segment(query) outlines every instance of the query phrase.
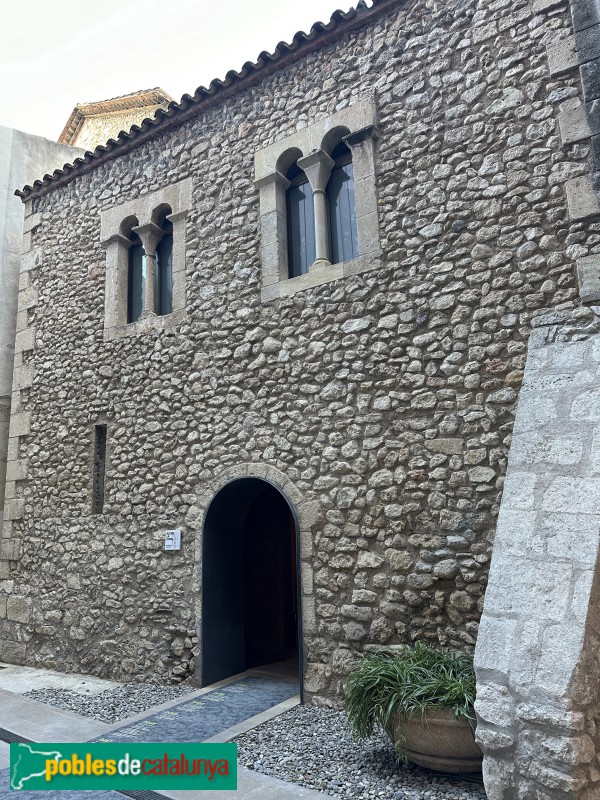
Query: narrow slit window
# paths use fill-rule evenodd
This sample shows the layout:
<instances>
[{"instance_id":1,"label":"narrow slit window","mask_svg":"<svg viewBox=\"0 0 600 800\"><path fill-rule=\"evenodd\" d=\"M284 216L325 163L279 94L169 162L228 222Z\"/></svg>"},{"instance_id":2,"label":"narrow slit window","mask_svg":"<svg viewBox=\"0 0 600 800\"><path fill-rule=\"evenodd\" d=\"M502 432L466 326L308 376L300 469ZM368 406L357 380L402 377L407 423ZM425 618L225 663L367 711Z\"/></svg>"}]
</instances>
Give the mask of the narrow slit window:
<instances>
[{"instance_id":1,"label":"narrow slit window","mask_svg":"<svg viewBox=\"0 0 600 800\"><path fill-rule=\"evenodd\" d=\"M169 220L165 219L162 223L161 227L164 233L157 247L156 254L155 287L155 311L157 315L166 315L171 313L173 308L173 225Z\"/></svg>"},{"instance_id":2,"label":"narrow slit window","mask_svg":"<svg viewBox=\"0 0 600 800\"><path fill-rule=\"evenodd\" d=\"M107 425L96 425L94 437L94 456L92 486L92 514L101 514L103 510L105 495L106 446L107 444Z\"/></svg>"},{"instance_id":3,"label":"narrow slit window","mask_svg":"<svg viewBox=\"0 0 600 800\"><path fill-rule=\"evenodd\" d=\"M140 238L135 232L131 232L129 239L133 243L129 249L128 257L129 261L128 266L128 294L127 323L135 322L142 315L144 308L145 274L146 266L144 249Z\"/></svg>"},{"instance_id":4,"label":"narrow slit window","mask_svg":"<svg viewBox=\"0 0 600 800\"><path fill-rule=\"evenodd\" d=\"M287 207L287 221L289 277L295 277L308 272L310 266L315 262L315 229L313 203L313 192L305 174L295 163L288 172L287 176L291 183L286 193Z\"/></svg>"},{"instance_id":5,"label":"narrow slit window","mask_svg":"<svg viewBox=\"0 0 600 800\"><path fill-rule=\"evenodd\" d=\"M358 242L355 205L353 168L350 149L342 142L334 150L332 154L335 162L327 187L331 248L331 261L334 265L358 257Z\"/></svg>"}]
</instances>

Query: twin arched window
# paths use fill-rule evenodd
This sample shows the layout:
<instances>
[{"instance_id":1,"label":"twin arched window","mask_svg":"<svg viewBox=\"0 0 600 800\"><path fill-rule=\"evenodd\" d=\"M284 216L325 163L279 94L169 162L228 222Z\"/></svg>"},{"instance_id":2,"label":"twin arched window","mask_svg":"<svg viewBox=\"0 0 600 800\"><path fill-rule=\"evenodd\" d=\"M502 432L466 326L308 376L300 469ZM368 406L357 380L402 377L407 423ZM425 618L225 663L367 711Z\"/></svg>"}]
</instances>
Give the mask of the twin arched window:
<instances>
[{"instance_id":1,"label":"twin arched window","mask_svg":"<svg viewBox=\"0 0 600 800\"><path fill-rule=\"evenodd\" d=\"M153 221L147 225L139 226L137 218L131 218L123 223L124 232L130 242L128 252L127 298L127 323L135 322L148 311L160 316L170 314L173 308L173 224L167 217L171 212L170 207L163 207L155 212Z\"/></svg>"},{"instance_id":2,"label":"twin arched window","mask_svg":"<svg viewBox=\"0 0 600 800\"><path fill-rule=\"evenodd\" d=\"M358 257L358 241L354 193L354 181L351 151L344 141L339 141L332 150L330 155L323 149L293 162L285 176L290 183L286 191L286 206L289 277L295 277L307 272L315 262L336 264Z\"/></svg>"}]
</instances>

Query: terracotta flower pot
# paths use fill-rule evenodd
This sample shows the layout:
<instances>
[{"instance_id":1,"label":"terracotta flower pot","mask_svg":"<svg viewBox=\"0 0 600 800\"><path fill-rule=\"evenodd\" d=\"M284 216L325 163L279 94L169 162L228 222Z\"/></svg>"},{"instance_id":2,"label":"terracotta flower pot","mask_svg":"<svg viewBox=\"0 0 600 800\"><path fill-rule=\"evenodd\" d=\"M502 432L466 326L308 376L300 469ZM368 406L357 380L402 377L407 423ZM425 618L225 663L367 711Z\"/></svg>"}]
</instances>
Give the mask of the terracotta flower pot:
<instances>
[{"instance_id":1,"label":"terracotta flower pot","mask_svg":"<svg viewBox=\"0 0 600 800\"><path fill-rule=\"evenodd\" d=\"M461 773L481 770L482 753L475 741L473 729L466 718L456 719L450 708L439 711L428 712L423 720L419 715L407 720L398 715L394 716L387 732L395 745L399 739L408 760L420 766L439 771Z\"/></svg>"}]
</instances>

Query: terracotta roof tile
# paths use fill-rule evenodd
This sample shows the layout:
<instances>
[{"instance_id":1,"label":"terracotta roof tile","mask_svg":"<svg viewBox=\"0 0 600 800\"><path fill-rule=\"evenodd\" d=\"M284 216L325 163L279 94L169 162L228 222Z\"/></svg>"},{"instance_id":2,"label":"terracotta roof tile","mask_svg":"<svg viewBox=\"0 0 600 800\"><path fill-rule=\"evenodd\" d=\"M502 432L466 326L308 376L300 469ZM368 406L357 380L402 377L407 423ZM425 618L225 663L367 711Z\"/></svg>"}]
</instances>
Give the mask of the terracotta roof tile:
<instances>
[{"instance_id":1,"label":"terracotta roof tile","mask_svg":"<svg viewBox=\"0 0 600 800\"><path fill-rule=\"evenodd\" d=\"M144 119L140 125L133 125L129 132L122 131L117 137L76 159L51 175L47 175L15 193L25 201L42 195L66 183L127 151L170 128L181 124L215 103L261 80L264 75L287 66L308 53L333 41L349 30L362 26L378 15L395 6L404 4L407 0L373 0L370 8L363 0L359 0L358 5L347 12L335 11L328 23L316 22L307 34L301 31L296 33L290 43L280 42L272 54L262 50L255 62L246 62L239 71L230 70L223 80L214 79L207 88L200 86L193 95L184 94L179 103L171 102L166 110L158 109L152 119Z\"/></svg>"}]
</instances>

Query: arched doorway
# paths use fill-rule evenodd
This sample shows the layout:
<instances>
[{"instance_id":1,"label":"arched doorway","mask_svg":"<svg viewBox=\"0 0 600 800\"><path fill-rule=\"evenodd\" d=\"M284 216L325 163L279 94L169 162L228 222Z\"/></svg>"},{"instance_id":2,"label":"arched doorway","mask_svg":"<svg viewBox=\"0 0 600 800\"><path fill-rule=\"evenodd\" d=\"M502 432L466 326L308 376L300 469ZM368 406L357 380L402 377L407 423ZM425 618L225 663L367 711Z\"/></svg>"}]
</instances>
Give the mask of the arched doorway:
<instances>
[{"instance_id":1,"label":"arched doorway","mask_svg":"<svg viewBox=\"0 0 600 800\"><path fill-rule=\"evenodd\" d=\"M221 489L210 504L205 518L202 552L202 685L208 685L248 669L277 663L279 671L299 673L300 627L298 549L298 526L290 504L281 492L266 480L248 477L235 480Z\"/></svg>"}]
</instances>

